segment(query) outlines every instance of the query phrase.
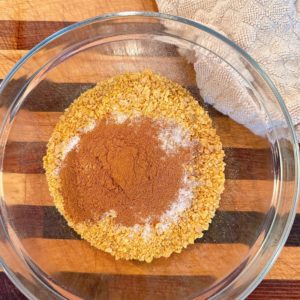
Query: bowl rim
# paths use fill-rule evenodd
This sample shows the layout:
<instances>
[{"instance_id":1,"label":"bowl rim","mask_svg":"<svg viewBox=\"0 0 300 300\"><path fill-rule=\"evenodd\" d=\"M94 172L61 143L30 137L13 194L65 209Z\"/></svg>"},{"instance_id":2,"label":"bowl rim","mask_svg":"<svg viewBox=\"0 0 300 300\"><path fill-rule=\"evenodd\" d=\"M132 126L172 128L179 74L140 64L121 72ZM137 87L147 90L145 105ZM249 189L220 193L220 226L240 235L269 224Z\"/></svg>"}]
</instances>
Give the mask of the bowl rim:
<instances>
[{"instance_id":1,"label":"bowl rim","mask_svg":"<svg viewBox=\"0 0 300 300\"><path fill-rule=\"evenodd\" d=\"M255 289L272 267L279 255L289 235L296 213L300 189L299 171L300 167L299 152L298 143L292 120L284 101L272 80L268 76L254 59L244 50L234 42L225 36L203 24L186 18L163 13L146 11L123 11L118 12L103 14L80 21L65 27L52 34L40 42L35 46L17 62L3 79L0 85L0 95L15 73L25 64L28 59L45 46L59 37L79 27L95 22L118 18L135 17L146 17L165 20L169 20L191 26L207 33L222 41L240 54L261 76L271 90L275 97L283 114L288 127L287 128L291 135L291 142L293 146L293 152L295 163L295 190L291 208L281 236L271 256L263 268L255 279L250 284L238 297L244 299ZM5 263L0 258L0 264L8 277L20 291L31 298L36 299L36 297L20 282L16 276L10 272ZM0 136L2 133L9 114L9 108L1 122L0 131ZM238 276L228 284L230 285L213 295L211 299L217 299L224 290L234 283L239 276ZM0 218L1 227L3 225ZM269 230L272 228L272 224ZM239 275L244 272L242 271Z\"/></svg>"}]
</instances>

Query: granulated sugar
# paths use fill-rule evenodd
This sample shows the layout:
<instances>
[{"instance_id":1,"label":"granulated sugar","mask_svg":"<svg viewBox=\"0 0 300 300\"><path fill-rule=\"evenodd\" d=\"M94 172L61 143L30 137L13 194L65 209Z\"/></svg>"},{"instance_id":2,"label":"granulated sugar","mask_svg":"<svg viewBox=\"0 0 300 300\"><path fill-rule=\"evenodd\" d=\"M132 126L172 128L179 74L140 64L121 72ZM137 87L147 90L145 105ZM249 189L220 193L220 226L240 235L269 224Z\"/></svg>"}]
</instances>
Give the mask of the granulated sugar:
<instances>
[{"instance_id":1,"label":"granulated sugar","mask_svg":"<svg viewBox=\"0 0 300 300\"><path fill-rule=\"evenodd\" d=\"M152 231L151 227L149 223L146 223L144 226L144 228L142 234L142 238L147 241L151 236L152 235Z\"/></svg>"},{"instance_id":2,"label":"granulated sugar","mask_svg":"<svg viewBox=\"0 0 300 300\"><path fill-rule=\"evenodd\" d=\"M95 120L91 120L90 123L81 130L84 134L85 133L92 131L96 126L96 122Z\"/></svg>"},{"instance_id":3,"label":"granulated sugar","mask_svg":"<svg viewBox=\"0 0 300 300\"><path fill-rule=\"evenodd\" d=\"M66 159L65 158L70 151L74 149L79 142L80 141L80 137L76 135L76 136L71 137L69 140L67 144L64 148L62 155L62 159Z\"/></svg>"},{"instance_id":4,"label":"granulated sugar","mask_svg":"<svg viewBox=\"0 0 300 300\"><path fill-rule=\"evenodd\" d=\"M79 142L80 140L80 136L76 135L70 138L67 143L63 148L64 149L62 153L62 160L64 160L69 152L73 150ZM91 120L89 124L83 128L78 131L81 132L86 133L91 131L95 128L96 124L96 122L95 120Z\"/></svg>"},{"instance_id":5,"label":"granulated sugar","mask_svg":"<svg viewBox=\"0 0 300 300\"><path fill-rule=\"evenodd\" d=\"M173 124L175 123L169 122L168 126L161 127L160 133L159 136L159 140L161 141L161 145L162 149L166 151L167 154L174 154L176 153L178 148L181 147L186 148L192 146L192 142L190 140L190 133L186 130L183 129L182 126L177 125Z\"/></svg>"},{"instance_id":6,"label":"granulated sugar","mask_svg":"<svg viewBox=\"0 0 300 300\"><path fill-rule=\"evenodd\" d=\"M177 199L175 199L169 210L168 210L161 216L160 221L159 228L162 232L166 230L169 226L170 224L175 223L177 222L179 217L186 209L190 208L190 207L195 196L193 191L194 189L198 184L199 183L190 179L189 179L187 174L186 172L182 181L182 187L179 189Z\"/></svg>"},{"instance_id":7,"label":"granulated sugar","mask_svg":"<svg viewBox=\"0 0 300 300\"><path fill-rule=\"evenodd\" d=\"M123 113L116 111L112 113L112 115L113 119L116 124L121 124L128 120L129 116Z\"/></svg>"},{"instance_id":8,"label":"granulated sugar","mask_svg":"<svg viewBox=\"0 0 300 300\"><path fill-rule=\"evenodd\" d=\"M54 175L52 176L58 177L60 172L62 161L66 158L67 154L71 151L76 147L80 140L80 136L76 135L72 137L66 142L61 143L58 148L62 148L61 159L58 159L59 163L54 169L52 173Z\"/></svg>"}]
</instances>

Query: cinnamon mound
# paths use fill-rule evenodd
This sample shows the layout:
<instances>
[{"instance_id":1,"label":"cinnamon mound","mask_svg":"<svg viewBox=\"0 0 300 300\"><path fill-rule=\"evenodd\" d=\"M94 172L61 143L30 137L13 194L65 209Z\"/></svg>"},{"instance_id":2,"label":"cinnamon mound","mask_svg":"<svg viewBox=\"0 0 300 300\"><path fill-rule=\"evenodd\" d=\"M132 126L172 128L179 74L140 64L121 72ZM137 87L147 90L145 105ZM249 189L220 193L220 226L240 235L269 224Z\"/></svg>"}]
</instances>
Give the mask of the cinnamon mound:
<instances>
[{"instance_id":1,"label":"cinnamon mound","mask_svg":"<svg viewBox=\"0 0 300 300\"><path fill-rule=\"evenodd\" d=\"M176 198L181 184L184 172L184 167L192 157L191 149L180 148L175 155L168 155L162 148L158 136L160 127L149 118L144 118L140 121L127 121L121 124L115 124L112 120L102 119L93 131L82 135L77 147L67 155L62 166L60 174L65 211L75 223L87 221L98 222L106 212L114 211L116 215L115 222L127 226L132 226L143 223L147 220L155 224L159 222L160 216L169 208Z\"/></svg>"}]
</instances>

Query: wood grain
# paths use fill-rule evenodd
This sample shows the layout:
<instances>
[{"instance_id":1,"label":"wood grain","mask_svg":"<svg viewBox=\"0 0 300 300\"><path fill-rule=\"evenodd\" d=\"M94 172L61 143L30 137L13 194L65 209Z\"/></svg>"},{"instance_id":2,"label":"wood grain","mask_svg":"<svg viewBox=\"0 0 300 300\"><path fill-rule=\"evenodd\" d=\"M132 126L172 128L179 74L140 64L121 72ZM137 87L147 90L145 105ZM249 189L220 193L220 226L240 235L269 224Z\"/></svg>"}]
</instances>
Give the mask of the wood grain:
<instances>
[{"instance_id":1,"label":"wood grain","mask_svg":"<svg viewBox=\"0 0 300 300\"><path fill-rule=\"evenodd\" d=\"M89 299L133 299L138 300L151 299L180 300L186 298L193 298L199 294L199 290L203 290L215 281L215 279L208 276L182 276L178 275L168 276L149 276L129 275L95 274L76 273L62 272L61 273L57 273L53 276L57 281L61 282L63 286L71 287L73 291L80 296ZM82 283L82 286L76 284L77 282Z\"/></svg>"},{"instance_id":2,"label":"wood grain","mask_svg":"<svg viewBox=\"0 0 300 300\"><path fill-rule=\"evenodd\" d=\"M295 299L300 299L300 282L296 280L264 280L254 291L247 299L250 300L271 300L275 299L280 300L280 299L284 300L288 299L290 300Z\"/></svg>"},{"instance_id":3,"label":"wood grain","mask_svg":"<svg viewBox=\"0 0 300 300\"><path fill-rule=\"evenodd\" d=\"M267 210L266 203L273 191L273 182L264 180L233 180L227 179L225 183L225 191L222 196L220 210L229 211L251 211L264 212ZM4 189L6 196L6 202L10 205L20 204L48 206L53 204L48 188L45 176L44 174L29 174L7 173L3 174ZM247 195L246 199L241 199L241 195ZM300 213L300 204L298 208L298 213Z\"/></svg>"},{"instance_id":4,"label":"wood grain","mask_svg":"<svg viewBox=\"0 0 300 300\"><path fill-rule=\"evenodd\" d=\"M52 83L69 83L94 84L120 73L141 71L145 69L151 69L155 72L168 77L168 78L185 86L192 86L196 84L195 79L195 73L192 64L187 64L185 58L180 56L175 57L169 56L161 58L154 56L145 57L143 56L113 56L102 55L100 51L98 51L92 55L84 51L64 61L64 63L51 70L47 75L46 79ZM30 62L32 68L39 69L41 66L41 61L37 58L33 57ZM6 63L2 66L0 63L0 70L3 78L12 65L8 68ZM12 58L6 58L15 62L19 56L15 57L11 54ZM7 51L3 55L7 55L12 51ZM39 90L40 86L39 86L34 89Z\"/></svg>"},{"instance_id":5,"label":"wood grain","mask_svg":"<svg viewBox=\"0 0 300 300\"><path fill-rule=\"evenodd\" d=\"M223 272L230 267L231 264L238 263L246 254L248 250L247 246L240 244L220 244L216 245L210 244L196 244L189 247L182 253L173 255L168 259L163 258L154 260L150 265L142 262L121 260L117 261L111 255L96 249L84 241L74 240L58 240L33 238L23 240L23 244L25 248L36 260L40 268L45 269L50 273L59 272L99 273L120 274L149 275L160 275L169 276L175 274L189 276L197 275L206 276L218 276ZM202 263L208 258L210 251L218 250L214 256L216 260L210 262L217 267L214 268L210 265ZM69 253L62 262L61 257L65 253ZM226 256L229 250L232 255ZM211 275L211 268L215 273ZM43 253L38 249L44 249ZM51 261L48 260L51 256ZM85 253L84 257L81 255Z\"/></svg>"},{"instance_id":6,"label":"wood grain","mask_svg":"<svg viewBox=\"0 0 300 300\"><path fill-rule=\"evenodd\" d=\"M87 0L84 2L77 0L68 1L54 0L43 0L42 6L40 0L11 0L7 1L0 1L0 20L7 20L30 21L44 21L67 22L72 21L72 22L81 20L106 13L132 10L157 11L157 7L154 0L113 0L115 1L105 0L98 1L92 0Z\"/></svg>"},{"instance_id":7,"label":"wood grain","mask_svg":"<svg viewBox=\"0 0 300 300\"><path fill-rule=\"evenodd\" d=\"M299 247L284 247L274 266L267 275L266 278L267 279L290 280L288 279L295 280L299 280L300 282L300 271L298 266L300 265L300 254Z\"/></svg>"},{"instance_id":8,"label":"wood grain","mask_svg":"<svg viewBox=\"0 0 300 300\"><path fill-rule=\"evenodd\" d=\"M0 79L3 79L7 74L13 67L21 57L27 53L29 51L17 50L19 51L11 50L1 50L0 48ZM1 42L1 36L0 38L0 44ZM1 24L1 20L0 22Z\"/></svg>"},{"instance_id":9,"label":"wood grain","mask_svg":"<svg viewBox=\"0 0 300 300\"><path fill-rule=\"evenodd\" d=\"M27 299L14 285L8 278L5 273L0 272L0 299L7 300L27 300Z\"/></svg>"},{"instance_id":10,"label":"wood grain","mask_svg":"<svg viewBox=\"0 0 300 300\"><path fill-rule=\"evenodd\" d=\"M48 141L59 118L62 114L62 112L45 112L27 111L23 110L18 113L11 129L9 137L8 136L9 141L20 142L46 142ZM241 148L269 148L268 142L265 139L253 134L246 128L227 117L218 114L216 117L213 117L214 125L221 140L224 147ZM41 100L35 99L40 102L44 100ZM212 107L209 112L212 112Z\"/></svg>"},{"instance_id":11,"label":"wood grain","mask_svg":"<svg viewBox=\"0 0 300 300\"><path fill-rule=\"evenodd\" d=\"M38 43L46 38L55 32L67 26L72 24L72 22L53 22L37 21L31 22L16 20L1 20L0 23L0 49L7 50L27 50L32 48ZM0 5L4 2L0 2ZM1 13L1 7L0 10Z\"/></svg>"},{"instance_id":12,"label":"wood grain","mask_svg":"<svg viewBox=\"0 0 300 300\"><path fill-rule=\"evenodd\" d=\"M123 45L124 50L122 50L122 45L119 45L118 48L113 50L115 57L119 56L124 58L124 62L131 56L135 56L132 58L140 57L139 65L135 66L131 66L136 68L140 66L140 68L144 66L149 68L151 61L147 63L145 60L145 57L150 57L155 57L157 61L163 61L165 57L177 58L180 57L175 47L168 46L167 44L161 44L159 50L157 47L158 42L154 43L152 41L145 44L146 42L141 43L136 41L134 46L137 47L137 42L139 51L137 54L125 52L129 50L128 49L129 45ZM0 48L0 79L4 78L17 61L30 50L22 50L2 49ZM98 60L101 59L107 66L109 62L105 62L107 56L111 55L108 49L97 47L97 53L102 57L96 56ZM54 70L55 76L52 76L52 80L63 82L66 81L70 77L63 78L63 75L57 75L58 70ZM83 76L85 77L79 80L84 81L90 80L90 82L95 82L92 76ZM120 62L116 59L109 63L113 63L115 67L120 67ZM35 58L31 62L32 65L36 64L36 68L40 67L39 63ZM86 65L85 68L85 73L91 73L94 71ZM72 59L72 63L79 60L83 61L82 54L81 56ZM78 77L80 77L77 72L77 80L73 79L69 79L69 83L78 81ZM95 59L95 50L91 49L89 51L91 57L92 53ZM152 66L161 72L164 70L156 65ZM169 60L169 67L173 67L176 60L175 58L173 64ZM1 47L1 39L3 43L4 42L0 37L0 45ZM142 64L142 60L144 60L144 65ZM118 55L117 51L121 51ZM127 61L130 63L130 60ZM51 76L51 72L49 76ZM1 27L1 20L0 25Z\"/></svg>"},{"instance_id":13,"label":"wood grain","mask_svg":"<svg viewBox=\"0 0 300 300\"><path fill-rule=\"evenodd\" d=\"M272 168L271 170L272 163L272 155L269 149L235 148L224 148L225 154L225 161L228 165L225 169L225 175L227 179L273 180ZM30 174L28 173L40 174L44 173L42 159L46 152L46 143L42 142L33 142L29 143L23 142L9 142L6 147L4 161L4 172Z\"/></svg>"},{"instance_id":14,"label":"wood grain","mask_svg":"<svg viewBox=\"0 0 300 300\"><path fill-rule=\"evenodd\" d=\"M296 280L274 280L264 280L247 299L250 300L271 300L276 299L281 300L286 300L288 295L288 299L300 299L300 282ZM0 294L2 299L9 300L26 300L27 298L22 295L14 286L6 276L6 275L0 272L0 282L2 283L0 286ZM57 274L57 278L58 276L62 277L63 275L65 281L71 280L74 281L74 277L78 279L83 276L88 276L85 273L81 274L64 273L62 274ZM88 281L93 285L92 278ZM200 282L196 282L197 286Z\"/></svg>"},{"instance_id":15,"label":"wood grain","mask_svg":"<svg viewBox=\"0 0 300 300\"><path fill-rule=\"evenodd\" d=\"M21 237L27 238L36 237L48 239L79 240L81 238L67 224L65 220L53 206L19 205L12 205L7 207L7 215L12 225ZM255 241L260 233L266 217L264 213L252 211L248 212L232 211L226 211L218 210L212 223L202 239L197 239L195 243L222 244L220 243L234 244L239 243L251 246ZM300 221L300 215L297 215L295 223L296 229L292 231L287 241L286 246L300 246L300 242L298 228ZM31 222L27 222L30 218Z\"/></svg>"}]
</instances>

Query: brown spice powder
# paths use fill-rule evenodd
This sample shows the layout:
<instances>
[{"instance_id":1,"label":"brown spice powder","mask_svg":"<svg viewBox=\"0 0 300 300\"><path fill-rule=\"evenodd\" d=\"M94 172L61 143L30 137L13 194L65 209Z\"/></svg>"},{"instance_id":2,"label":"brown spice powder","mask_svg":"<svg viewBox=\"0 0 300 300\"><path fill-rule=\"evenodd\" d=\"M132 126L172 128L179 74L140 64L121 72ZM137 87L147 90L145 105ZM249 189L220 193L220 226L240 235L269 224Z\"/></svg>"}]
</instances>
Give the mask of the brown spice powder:
<instances>
[{"instance_id":1,"label":"brown spice powder","mask_svg":"<svg viewBox=\"0 0 300 300\"><path fill-rule=\"evenodd\" d=\"M192 158L192 149L180 148L175 155L168 155L161 148L158 137L159 129L158 124L149 118L144 118L138 121L126 121L120 125L104 119L99 122L94 130L81 136L77 149L73 149L67 156L62 166L60 174L62 185L62 193L64 200L64 209L74 222L90 221L97 222L105 212L113 210L117 213L116 222L128 226L145 222L150 217L153 223L158 222L160 217L170 206L175 200L182 181L184 170L183 166Z\"/></svg>"}]
</instances>

